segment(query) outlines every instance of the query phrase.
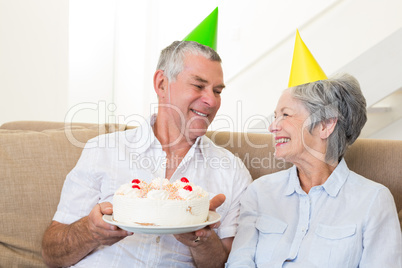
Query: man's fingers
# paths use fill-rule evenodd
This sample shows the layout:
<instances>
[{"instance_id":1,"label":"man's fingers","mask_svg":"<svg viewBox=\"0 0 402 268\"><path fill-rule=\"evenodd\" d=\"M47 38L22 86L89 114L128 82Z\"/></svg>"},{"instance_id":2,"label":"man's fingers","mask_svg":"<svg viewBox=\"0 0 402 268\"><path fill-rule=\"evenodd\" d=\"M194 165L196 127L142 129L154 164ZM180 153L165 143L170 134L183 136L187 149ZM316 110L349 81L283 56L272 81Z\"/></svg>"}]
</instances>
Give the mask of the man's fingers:
<instances>
[{"instance_id":1,"label":"man's fingers","mask_svg":"<svg viewBox=\"0 0 402 268\"><path fill-rule=\"evenodd\" d=\"M224 194L219 194L217 195L210 200L210 205L209 210L215 211L217 208L223 204L226 198Z\"/></svg>"},{"instance_id":2,"label":"man's fingers","mask_svg":"<svg viewBox=\"0 0 402 268\"><path fill-rule=\"evenodd\" d=\"M113 212L113 207L111 203L109 202L99 203L101 213L104 215L106 214L107 215L111 215Z\"/></svg>"},{"instance_id":3,"label":"man's fingers","mask_svg":"<svg viewBox=\"0 0 402 268\"><path fill-rule=\"evenodd\" d=\"M219 222L209 225L210 228L213 229L219 228L221 224L220 220Z\"/></svg>"},{"instance_id":4,"label":"man's fingers","mask_svg":"<svg viewBox=\"0 0 402 268\"><path fill-rule=\"evenodd\" d=\"M115 231L119 229L115 226L107 223L102 219L103 215L108 215L113 213L113 211L112 204L108 202L103 202L105 203L101 203L94 207L94 208L90 214L89 217L92 223L94 228L101 228L107 230Z\"/></svg>"}]
</instances>

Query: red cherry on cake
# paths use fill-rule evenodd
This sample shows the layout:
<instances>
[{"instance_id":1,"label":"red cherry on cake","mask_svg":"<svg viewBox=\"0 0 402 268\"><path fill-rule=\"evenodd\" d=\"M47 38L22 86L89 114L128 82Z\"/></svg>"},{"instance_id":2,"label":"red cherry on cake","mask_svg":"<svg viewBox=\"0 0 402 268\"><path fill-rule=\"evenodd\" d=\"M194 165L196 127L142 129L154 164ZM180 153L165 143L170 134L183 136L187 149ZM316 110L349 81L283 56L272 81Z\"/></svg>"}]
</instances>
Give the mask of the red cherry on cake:
<instances>
[{"instance_id":1,"label":"red cherry on cake","mask_svg":"<svg viewBox=\"0 0 402 268\"><path fill-rule=\"evenodd\" d=\"M135 188L139 189L141 188L137 185L132 185L132 188L136 189Z\"/></svg>"},{"instance_id":2,"label":"red cherry on cake","mask_svg":"<svg viewBox=\"0 0 402 268\"><path fill-rule=\"evenodd\" d=\"M140 180L139 179L136 179L132 180L132 184L133 183L139 184L140 182Z\"/></svg>"},{"instance_id":3,"label":"red cherry on cake","mask_svg":"<svg viewBox=\"0 0 402 268\"><path fill-rule=\"evenodd\" d=\"M188 183L189 183L189 181L186 177L182 177L181 180L181 182Z\"/></svg>"},{"instance_id":4,"label":"red cherry on cake","mask_svg":"<svg viewBox=\"0 0 402 268\"><path fill-rule=\"evenodd\" d=\"M189 191L192 191L192 187L189 185L187 185L182 188Z\"/></svg>"}]
</instances>

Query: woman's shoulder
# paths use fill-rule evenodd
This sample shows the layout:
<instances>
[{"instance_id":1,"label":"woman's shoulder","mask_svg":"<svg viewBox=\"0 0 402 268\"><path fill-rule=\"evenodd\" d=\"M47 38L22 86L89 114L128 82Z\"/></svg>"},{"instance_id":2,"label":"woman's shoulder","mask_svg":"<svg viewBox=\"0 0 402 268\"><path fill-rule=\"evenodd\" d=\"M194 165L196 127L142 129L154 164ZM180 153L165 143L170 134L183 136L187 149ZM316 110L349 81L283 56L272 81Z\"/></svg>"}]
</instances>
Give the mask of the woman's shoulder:
<instances>
[{"instance_id":1,"label":"woman's shoulder","mask_svg":"<svg viewBox=\"0 0 402 268\"><path fill-rule=\"evenodd\" d=\"M382 189L387 188L387 187L380 183L367 178L359 174L352 171L350 171L348 182L359 186L361 188L365 188L370 189L376 191Z\"/></svg>"},{"instance_id":2,"label":"woman's shoulder","mask_svg":"<svg viewBox=\"0 0 402 268\"><path fill-rule=\"evenodd\" d=\"M389 200L393 198L393 196L389 188L382 184L375 181L369 179L357 173L350 171L349 175L344 186L344 192L348 193L355 198L359 200L363 200L366 198L373 200L377 199L376 203L379 202L378 198L382 200Z\"/></svg>"}]
</instances>

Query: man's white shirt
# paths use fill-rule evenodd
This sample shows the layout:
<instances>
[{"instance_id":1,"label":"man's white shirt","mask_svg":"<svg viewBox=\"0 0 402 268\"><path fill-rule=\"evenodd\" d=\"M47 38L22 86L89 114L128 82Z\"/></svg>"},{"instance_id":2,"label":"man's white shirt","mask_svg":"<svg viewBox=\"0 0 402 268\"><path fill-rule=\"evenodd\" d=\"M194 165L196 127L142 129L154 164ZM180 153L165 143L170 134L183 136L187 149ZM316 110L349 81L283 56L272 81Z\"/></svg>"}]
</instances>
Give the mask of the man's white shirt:
<instances>
[{"instance_id":1,"label":"man's white shirt","mask_svg":"<svg viewBox=\"0 0 402 268\"><path fill-rule=\"evenodd\" d=\"M68 175L64 184L59 205L53 220L66 224L70 224L88 215L96 204L104 202L113 202L113 195L120 185L130 182L135 178L149 182L156 177L164 178L166 169L166 154L153 132L152 127L156 117L154 115L149 122L144 122L140 127L125 131L102 135L88 141L76 166ZM223 193L226 197L225 203L216 210L222 216L220 227L215 230L220 238L233 237L236 232L240 197L243 192L252 181L250 174L240 159L227 150L217 146L206 135L197 139L172 176L170 182L184 177L209 192L211 198L218 194ZM194 266L189 248L176 240L173 235L152 235L136 233L110 246L101 246L78 263L74 267L190 267Z\"/></svg>"}]
</instances>

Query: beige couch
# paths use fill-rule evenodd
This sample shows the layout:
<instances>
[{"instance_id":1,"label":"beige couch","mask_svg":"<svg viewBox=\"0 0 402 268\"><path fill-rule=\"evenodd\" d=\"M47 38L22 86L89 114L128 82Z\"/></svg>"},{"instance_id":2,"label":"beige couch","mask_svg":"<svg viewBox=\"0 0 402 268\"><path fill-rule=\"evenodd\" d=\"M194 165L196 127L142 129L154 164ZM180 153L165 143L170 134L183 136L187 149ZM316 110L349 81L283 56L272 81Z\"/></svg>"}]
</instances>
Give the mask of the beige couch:
<instances>
[{"instance_id":1,"label":"beige couch","mask_svg":"<svg viewBox=\"0 0 402 268\"><path fill-rule=\"evenodd\" d=\"M51 220L58 204L59 196L65 176L74 166L82 150L82 146L87 140L100 134L126 129L124 125L108 125L76 124L66 127L64 123L46 122L20 121L3 124L0 128L0 201L2 218L0 222L0 267L44 267L41 258L41 240L43 232ZM360 139L347 151L346 160L351 169L369 178L385 185L390 189L394 196L398 211L402 211L402 141ZM268 134L261 134L218 132L211 132L207 134L218 144L228 149L239 156L246 164L254 178L289 167L289 165L273 158L272 136Z\"/></svg>"}]
</instances>

